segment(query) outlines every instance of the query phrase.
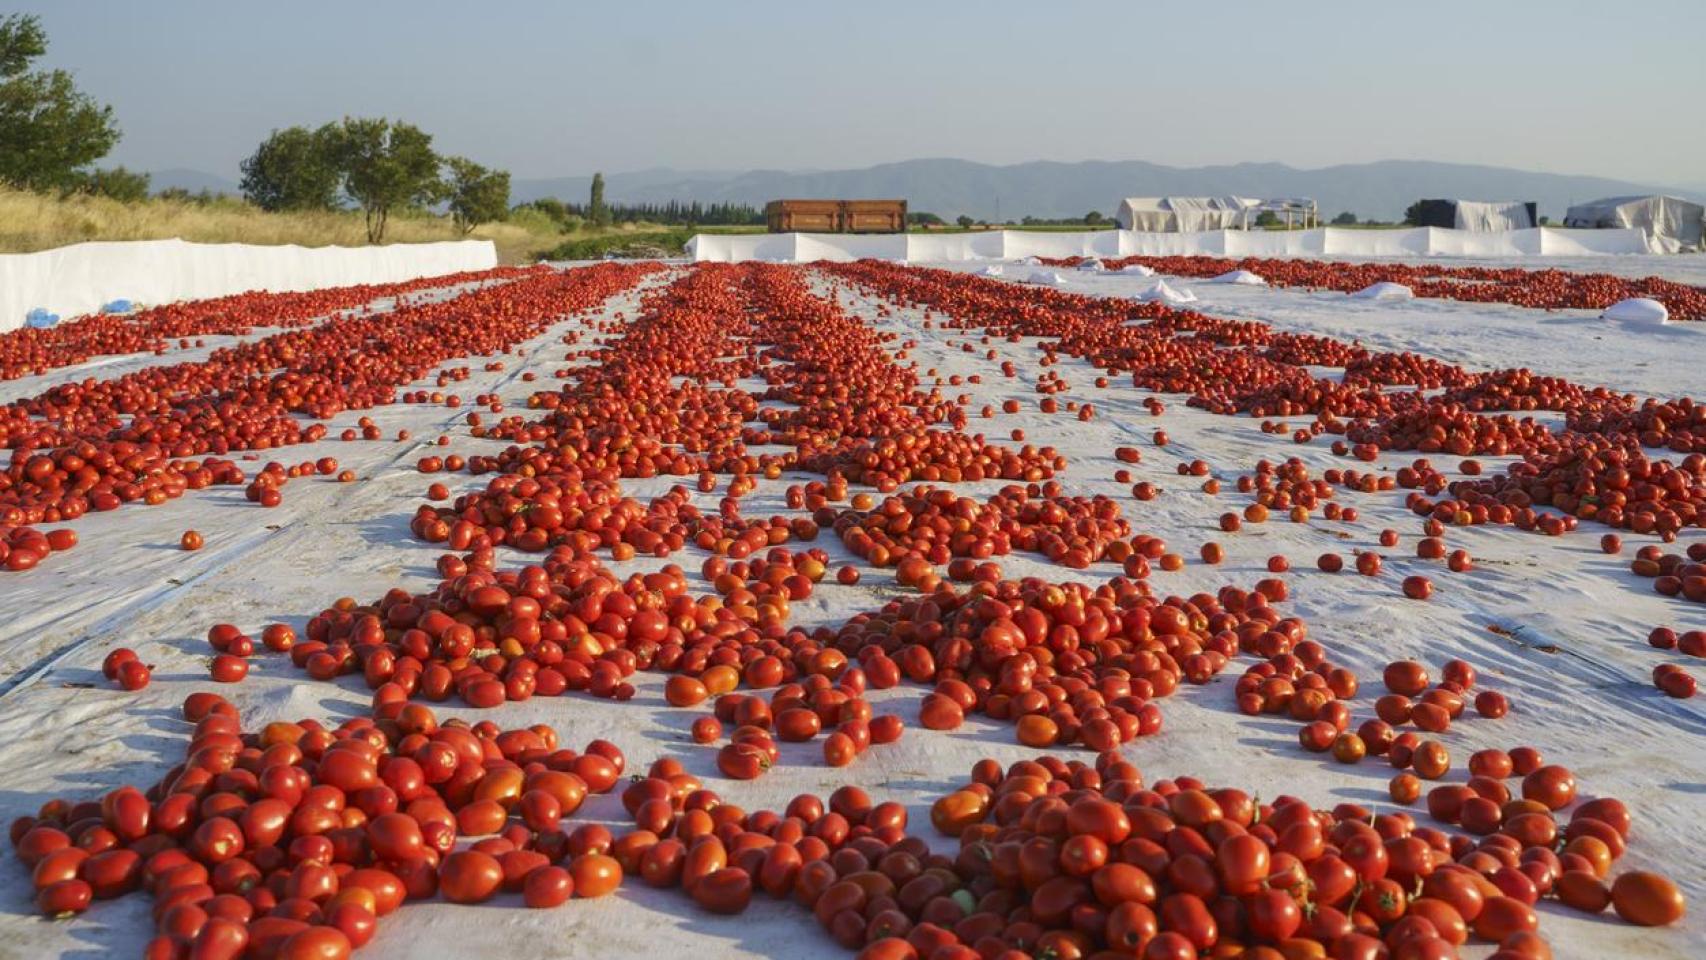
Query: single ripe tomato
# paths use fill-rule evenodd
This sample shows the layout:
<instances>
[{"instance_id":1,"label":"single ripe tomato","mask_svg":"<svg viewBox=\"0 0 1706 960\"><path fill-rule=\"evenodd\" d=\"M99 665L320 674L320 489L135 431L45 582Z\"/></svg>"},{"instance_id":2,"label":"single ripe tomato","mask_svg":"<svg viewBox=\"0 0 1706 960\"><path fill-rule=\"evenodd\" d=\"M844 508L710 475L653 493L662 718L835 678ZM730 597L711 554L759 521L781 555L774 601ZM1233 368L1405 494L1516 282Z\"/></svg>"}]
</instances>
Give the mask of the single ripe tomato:
<instances>
[{"instance_id":1,"label":"single ripe tomato","mask_svg":"<svg viewBox=\"0 0 1706 960\"><path fill-rule=\"evenodd\" d=\"M559 866L550 865L536 868L526 875L523 887L523 901L528 908L545 909L560 906L571 898L575 890L573 878L569 871Z\"/></svg>"},{"instance_id":2,"label":"single ripe tomato","mask_svg":"<svg viewBox=\"0 0 1706 960\"><path fill-rule=\"evenodd\" d=\"M614 858L605 854L589 853L575 857L568 868L572 876L574 893L580 897L591 898L601 897L612 893L620 883L623 877L621 866Z\"/></svg>"},{"instance_id":3,"label":"single ripe tomato","mask_svg":"<svg viewBox=\"0 0 1706 960\"><path fill-rule=\"evenodd\" d=\"M453 903L469 904L483 902L497 891L503 880L502 866L496 857L482 851L469 849L453 853L444 859L439 870L439 889L445 899Z\"/></svg>"}]
</instances>

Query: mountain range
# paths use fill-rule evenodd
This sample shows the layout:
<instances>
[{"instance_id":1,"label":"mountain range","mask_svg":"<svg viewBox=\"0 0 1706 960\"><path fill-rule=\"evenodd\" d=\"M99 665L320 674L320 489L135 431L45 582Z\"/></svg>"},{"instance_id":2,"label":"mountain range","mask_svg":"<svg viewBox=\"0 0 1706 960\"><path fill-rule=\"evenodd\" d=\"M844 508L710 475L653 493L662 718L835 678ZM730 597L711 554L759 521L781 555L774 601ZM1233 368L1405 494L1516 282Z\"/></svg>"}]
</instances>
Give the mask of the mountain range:
<instances>
[{"instance_id":1,"label":"mountain range","mask_svg":"<svg viewBox=\"0 0 1706 960\"><path fill-rule=\"evenodd\" d=\"M701 171L661 168L606 175L606 197L612 202L666 202L670 200L762 204L776 198L906 198L913 212L929 211L950 220L961 215L990 220L1080 217L1093 210L1111 217L1121 199L1128 196L1233 195L1260 197L1306 197L1315 199L1324 219L1346 210L1363 219L1398 220L1410 203L1423 198L1536 201L1542 214L1559 220L1570 203L1618 195L1668 193L1698 200L1706 195L1706 184L1684 189L1599 177L1556 174L1482 165L1396 160L1303 169L1279 163L1247 163L1194 167L1173 167L1141 161L1031 162L999 166L955 159L919 159L846 170L814 171ZM583 203L590 189L591 176L512 180L512 203L552 196ZM154 174L155 190L173 186L235 192L231 180L193 170L169 170Z\"/></svg>"}]
</instances>

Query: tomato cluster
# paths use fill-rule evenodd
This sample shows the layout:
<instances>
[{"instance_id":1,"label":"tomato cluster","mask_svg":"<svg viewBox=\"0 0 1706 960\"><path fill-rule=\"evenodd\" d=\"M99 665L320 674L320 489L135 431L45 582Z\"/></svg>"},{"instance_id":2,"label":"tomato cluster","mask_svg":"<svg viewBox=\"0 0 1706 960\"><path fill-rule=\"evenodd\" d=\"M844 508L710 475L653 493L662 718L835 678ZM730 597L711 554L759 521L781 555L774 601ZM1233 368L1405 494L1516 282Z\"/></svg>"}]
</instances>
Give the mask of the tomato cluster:
<instances>
[{"instance_id":1,"label":"tomato cluster","mask_svg":"<svg viewBox=\"0 0 1706 960\"><path fill-rule=\"evenodd\" d=\"M504 731L492 723L439 722L428 707L381 702L369 716L328 728L316 721L276 722L245 732L233 705L218 696L199 692L186 699L182 715L195 726L183 761L147 791L127 785L87 802L50 801L35 815L14 820L10 834L18 858L31 870L39 908L50 917L63 917L142 888L153 895L156 935L143 952L149 959L262 957L296 960L345 957L372 938L378 921L406 902L441 895L450 902L478 903L502 891L522 892L527 906L553 907L573 896L595 897L610 893L622 878L615 838L601 826L564 827L588 795L613 790L626 766L623 753L607 741L592 741L583 753L564 748L548 725Z\"/></svg>"},{"instance_id":2,"label":"tomato cluster","mask_svg":"<svg viewBox=\"0 0 1706 960\"><path fill-rule=\"evenodd\" d=\"M452 300L408 305L386 314L348 313L307 329L292 330L214 352L207 360L143 369L112 380L67 383L0 408L0 444L14 451L8 468L0 473L0 535L6 536L4 566L12 571L33 568L53 547L50 539L38 540L33 525L73 520L91 510L112 510L128 503L158 504L213 483L243 483L243 470L219 457L235 451L256 451L320 440L327 432L323 423L303 424L299 417L323 420L342 412L396 402L396 388L422 378L432 367L455 356L506 350L546 328L558 314L593 307L655 268L647 266L604 265L590 271L526 273L524 279L471 292ZM275 491L252 490L251 498L267 507L279 501ZM465 323L468 314L487 317L484 323Z\"/></svg>"},{"instance_id":3,"label":"tomato cluster","mask_svg":"<svg viewBox=\"0 0 1706 960\"><path fill-rule=\"evenodd\" d=\"M543 269L508 267L435 276L384 284L364 284L285 293L250 291L223 297L161 305L130 314L97 314L73 319L49 328L23 328L0 334L0 381L11 380L81 363L98 357L147 352L162 356L176 339L179 350L190 347L189 338L247 335L255 328L301 327L343 311L371 308L378 300L391 299L405 305L409 294L466 284L517 279Z\"/></svg>"},{"instance_id":4,"label":"tomato cluster","mask_svg":"<svg viewBox=\"0 0 1706 960\"><path fill-rule=\"evenodd\" d=\"M1464 267L1435 264L1359 263L1310 259L1218 258L1203 256L1132 257L1103 261L1109 271L1139 264L1169 276L1210 277L1239 269L1254 272L1275 286L1352 292L1383 281L1408 285L1416 296L1482 303L1503 303L1538 309L1602 309L1624 299L1642 297L1664 302L1672 317L1683 320L1706 320L1706 289L1654 277L1633 279L1604 274L1578 273L1554 269ZM1045 260L1053 265L1076 266L1082 258Z\"/></svg>"}]
</instances>

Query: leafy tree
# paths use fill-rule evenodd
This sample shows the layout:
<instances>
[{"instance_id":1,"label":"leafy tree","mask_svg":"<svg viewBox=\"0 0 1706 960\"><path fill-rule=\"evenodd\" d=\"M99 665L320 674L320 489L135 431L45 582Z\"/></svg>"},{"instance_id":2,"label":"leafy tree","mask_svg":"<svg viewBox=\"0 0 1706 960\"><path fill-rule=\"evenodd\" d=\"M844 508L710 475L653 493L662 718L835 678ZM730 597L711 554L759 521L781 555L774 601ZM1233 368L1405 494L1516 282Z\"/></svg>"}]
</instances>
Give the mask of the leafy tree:
<instances>
[{"instance_id":1,"label":"leafy tree","mask_svg":"<svg viewBox=\"0 0 1706 960\"><path fill-rule=\"evenodd\" d=\"M1357 216L1352 212L1346 211L1338 214L1331 220L1331 224L1343 226L1354 225L1357 223Z\"/></svg>"},{"instance_id":2,"label":"leafy tree","mask_svg":"<svg viewBox=\"0 0 1706 960\"><path fill-rule=\"evenodd\" d=\"M1420 225L1424 205L1424 201L1419 200L1407 207L1404 215L1403 224L1414 226Z\"/></svg>"},{"instance_id":3,"label":"leafy tree","mask_svg":"<svg viewBox=\"0 0 1706 960\"><path fill-rule=\"evenodd\" d=\"M608 225L611 221L611 214L605 200L605 183L601 172L595 172L591 184L588 210L589 216L595 225L600 226Z\"/></svg>"},{"instance_id":4,"label":"leafy tree","mask_svg":"<svg viewBox=\"0 0 1706 960\"><path fill-rule=\"evenodd\" d=\"M99 169L78 174L66 189L66 193L79 193L104 197L127 203L139 202L146 199L149 193L150 174L137 172L119 166L108 169Z\"/></svg>"},{"instance_id":5,"label":"leafy tree","mask_svg":"<svg viewBox=\"0 0 1706 960\"><path fill-rule=\"evenodd\" d=\"M413 125L382 119L346 118L337 130L335 155L343 175L343 191L363 209L369 242L381 243L390 214L397 209L426 206L444 197L444 185L439 178L440 158L431 150L431 136Z\"/></svg>"},{"instance_id":6,"label":"leafy tree","mask_svg":"<svg viewBox=\"0 0 1706 960\"><path fill-rule=\"evenodd\" d=\"M1098 211L1092 211L1084 216L1083 221L1086 226L1097 226L1105 222L1105 217Z\"/></svg>"},{"instance_id":7,"label":"leafy tree","mask_svg":"<svg viewBox=\"0 0 1706 960\"><path fill-rule=\"evenodd\" d=\"M240 166L242 172L241 191L250 202L268 211L334 209L338 204L338 194L342 173L339 167L338 146L339 129L336 125L328 124L312 131L303 127L274 130Z\"/></svg>"},{"instance_id":8,"label":"leafy tree","mask_svg":"<svg viewBox=\"0 0 1706 960\"><path fill-rule=\"evenodd\" d=\"M34 190L75 187L79 169L108 154L120 136L110 106L100 105L76 88L68 71L31 71L29 64L47 51L47 37L37 16L14 14L0 18L0 182Z\"/></svg>"},{"instance_id":9,"label":"leafy tree","mask_svg":"<svg viewBox=\"0 0 1706 960\"><path fill-rule=\"evenodd\" d=\"M1258 215L1255 221L1255 226L1263 228L1269 228L1280 226L1281 222L1276 213L1272 211L1262 211Z\"/></svg>"},{"instance_id":10,"label":"leafy tree","mask_svg":"<svg viewBox=\"0 0 1706 960\"><path fill-rule=\"evenodd\" d=\"M1542 215L1539 219L1539 225L1545 226L1550 224L1550 217Z\"/></svg>"},{"instance_id":11,"label":"leafy tree","mask_svg":"<svg viewBox=\"0 0 1706 960\"><path fill-rule=\"evenodd\" d=\"M908 224L924 226L937 226L944 225L945 221L939 216L933 213L922 212L908 212L906 219Z\"/></svg>"},{"instance_id":12,"label":"leafy tree","mask_svg":"<svg viewBox=\"0 0 1706 960\"><path fill-rule=\"evenodd\" d=\"M502 220L507 215L510 187L510 174L506 171L490 170L465 158L453 157L445 160L451 174L446 183L449 199L449 207L457 232L463 236L469 233L480 223Z\"/></svg>"},{"instance_id":13,"label":"leafy tree","mask_svg":"<svg viewBox=\"0 0 1706 960\"><path fill-rule=\"evenodd\" d=\"M956 218L956 224L963 229L969 229L975 225L976 221L968 215L962 214Z\"/></svg>"}]
</instances>

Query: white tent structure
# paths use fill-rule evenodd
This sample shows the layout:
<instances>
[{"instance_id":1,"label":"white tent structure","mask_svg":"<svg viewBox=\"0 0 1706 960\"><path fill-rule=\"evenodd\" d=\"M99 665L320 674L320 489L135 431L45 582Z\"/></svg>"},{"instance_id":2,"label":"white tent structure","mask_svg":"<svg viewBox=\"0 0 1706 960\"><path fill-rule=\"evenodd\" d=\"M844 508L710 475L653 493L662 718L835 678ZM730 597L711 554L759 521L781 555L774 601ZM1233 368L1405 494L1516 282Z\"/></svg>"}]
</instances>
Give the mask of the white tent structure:
<instances>
[{"instance_id":1,"label":"white tent structure","mask_svg":"<svg viewBox=\"0 0 1706 960\"><path fill-rule=\"evenodd\" d=\"M1537 224L1531 215L1530 205L1524 202L1508 201L1489 202L1458 200L1455 204L1455 229L1476 232L1492 232L1535 228Z\"/></svg>"},{"instance_id":2,"label":"white tent structure","mask_svg":"<svg viewBox=\"0 0 1706 960\"><path fill-rule=\"evenodd\" d=\"M1668 250L1701 250L1706 243L1706 206L1671 196L1655 195L1608 198L1570 206L1565 216L1564 226L1574 228L1635 228L1644 231L1653 241L1656 248Z\"/></svg>"},{"instance_id":3,"label":"white tent structure","mask_svg":"<svg viewBox=\"0 0 1706 960\"><path fill-rule=\"evenodd\" d=\"M1313 200L1299 198L1259 199L1231 196L1214 197L1128 197L1119 204L1115 219L1121 229L1155 233L1188 233L1228 229L1248 230L1262 212L1271 212L1283 218L1288 228L1295 224L1306 229L1315 226L1316 206Z\"/></svg>"},{"instance_id":4,"label":"white tent structure","mask_svg":"<svg viewBox=\"0 0 1706 960\"><path fill-rule=\"evenodd\" d=\"M1117 207L1116 220L1122 229L1161 233L1184 232L1247 228L1261 202L1254 199L1226 196L1222 197L1163 197L1127 198Z\"/></svg>"}]
</instances>

